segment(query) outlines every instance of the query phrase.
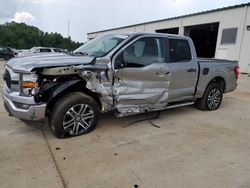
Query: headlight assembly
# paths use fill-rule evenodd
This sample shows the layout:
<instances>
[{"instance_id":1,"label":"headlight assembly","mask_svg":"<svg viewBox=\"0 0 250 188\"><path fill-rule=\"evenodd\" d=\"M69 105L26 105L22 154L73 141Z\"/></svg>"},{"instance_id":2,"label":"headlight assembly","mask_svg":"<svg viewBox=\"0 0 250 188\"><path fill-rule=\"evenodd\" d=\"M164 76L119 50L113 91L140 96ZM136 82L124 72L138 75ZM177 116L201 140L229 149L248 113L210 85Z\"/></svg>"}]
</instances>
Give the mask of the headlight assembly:
<instances>
[{"instance_id":1,"label":"headlight assembly","mask_svg":"<svg viewBox=\"0 0 250 188\"><path fill-rule=\"evenodd\" d=\"M23 74L21 75L20 88L21 90L24 95L31 96L35 94L35 90L38 86L37 84L37 80L38 78L36 74Z\"/></svg>"}]
</instances>

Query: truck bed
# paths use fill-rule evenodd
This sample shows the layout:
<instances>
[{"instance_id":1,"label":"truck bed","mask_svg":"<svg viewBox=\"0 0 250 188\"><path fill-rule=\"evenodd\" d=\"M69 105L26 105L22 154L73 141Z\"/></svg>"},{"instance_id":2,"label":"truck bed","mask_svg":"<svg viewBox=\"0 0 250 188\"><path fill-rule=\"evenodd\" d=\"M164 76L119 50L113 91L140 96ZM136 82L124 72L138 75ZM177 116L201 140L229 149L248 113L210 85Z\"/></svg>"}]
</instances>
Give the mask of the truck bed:
<instances>
[{"instance_id":1,"label":"truck bed","mask_svg":"<svg viewBox=\"0 0 250 188\"><path fill-rule=\"evenodd\" d=\"M197 87L197 90L196 97L202 97L203 92L205 91L206 87L211 80L216 77L220 77L221 78L225 81L225 84L224 93L232 91L236 88L237 84L236 79L234 73L234 67L239 65L237 61L211 58L198 58L198 60L200 71ZM207 68L208 72L204 71Z\"/></svg>"}]
</instances>

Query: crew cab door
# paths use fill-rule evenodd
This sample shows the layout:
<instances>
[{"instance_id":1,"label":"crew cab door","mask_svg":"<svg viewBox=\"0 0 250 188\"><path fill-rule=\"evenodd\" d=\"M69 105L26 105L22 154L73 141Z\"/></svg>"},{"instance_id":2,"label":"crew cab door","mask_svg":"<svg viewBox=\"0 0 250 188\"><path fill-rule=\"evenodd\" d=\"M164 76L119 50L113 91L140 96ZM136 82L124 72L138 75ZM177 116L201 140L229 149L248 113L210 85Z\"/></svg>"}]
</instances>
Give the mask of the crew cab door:
<instances>
[{"instance_id":1,"label":"crew cab door","mask_svg":"<svg viewBox=\"0 0 250 188\"><path fill-rule=\"evenodd\" d=\"M192 42L186 39L177 38L173 37L173 38L169 37L166 41L165 39L166 48L167 66L170 72L170 82L168 90L169 95L167 102L173 102L185 100L192 99L195 92L199 71L199 69L195 51Z\"/></svg>"},{"instance_id":2,"label":"crew cab door","mask_svg":"<svg viewBox=\"0 0 250 188\"><path fill-rule=\"evenodd\" d=\"M169 74L169 70L165 63L164 48L164 38L156 37L144 37L137 38L137 39L131 42L122 49L117 55L114 59L114 64L115 76L113 90L114 95L115 99L116 107L119 110L126 107L132 111L136 110L130 107L140 108L144 108L148 106L154 107L152 106L162 105L166 102L168 95Z\"/></svg>"}]
</instances>

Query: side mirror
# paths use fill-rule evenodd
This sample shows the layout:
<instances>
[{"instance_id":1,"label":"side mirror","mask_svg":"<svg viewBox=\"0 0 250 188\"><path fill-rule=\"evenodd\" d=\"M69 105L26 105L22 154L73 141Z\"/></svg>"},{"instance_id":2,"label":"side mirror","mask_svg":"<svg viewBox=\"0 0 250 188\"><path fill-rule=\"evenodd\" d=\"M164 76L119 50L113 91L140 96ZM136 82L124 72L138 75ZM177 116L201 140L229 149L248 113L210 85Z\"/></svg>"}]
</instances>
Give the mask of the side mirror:
<instances>
[{"instance_id":1,"label":"side mirror","mask_svg":"<svg viewBox=\"0 0 250 188\"><path fill-rule=\"evenodd\" d=\"M114 68L116 69L120 69L124 68L125 64L124 60L123 59L123 53L122 53L118 55L115 60L114 64Z\"/></svg>"}]
</instances>

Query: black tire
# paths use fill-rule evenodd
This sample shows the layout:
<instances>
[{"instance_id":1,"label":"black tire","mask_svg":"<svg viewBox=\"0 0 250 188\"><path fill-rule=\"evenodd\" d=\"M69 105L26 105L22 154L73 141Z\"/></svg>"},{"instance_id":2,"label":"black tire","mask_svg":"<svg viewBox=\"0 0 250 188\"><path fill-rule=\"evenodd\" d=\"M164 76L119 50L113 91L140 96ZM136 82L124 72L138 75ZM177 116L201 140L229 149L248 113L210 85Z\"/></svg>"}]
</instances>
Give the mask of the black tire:
<instances>
[{"instance_id":1,"label":"black tire","mask_svg":"<svg viewBox=\"0 0 250 188\"><path fill-rule=\"evenodd\" d=\"M201 110L205 111L209 111L216 110L220 107L223 97L223 93L222 86L218 83L210 83L207 87L202 97L203 98L197 99L196 103L196 107ZM215 94L214 96L212 95Z\"/></svg>"},{"instance_id":2,"label":"black tire","mask_svg":"<svg viewBox=\"0 0 250 188\"><path fill-rule=\"evenodd\" d=\"M7 54L5 57L4 55L4 60L6 60L6 61L10 59L10 58Z\"/></svg>"},{"instance_id":3,"label":"black tire","mask_svg":"<svg viewBox=\"0 0 250 188\"><path fill-rule=\"evenodd\" d=\"M6 55L4 59L7 61L14 57L13 55Z\"/></svg>"},{"instance_id":4,"label":"black tire","mask_svg":"<svg viewBox=\"0 0 250 188\"><path fill-rule=\"evenodd\" d=\"M99 116L99 109L97 103L89 96L83 93L79 92L73 92L68 94L67 94L56 101L53 107L51 115L49 119L49 125L52 132L57 138L63 138L72 136L76 136L89 133L94 130L98 122Z\"/></svg>"}]
</instances>

